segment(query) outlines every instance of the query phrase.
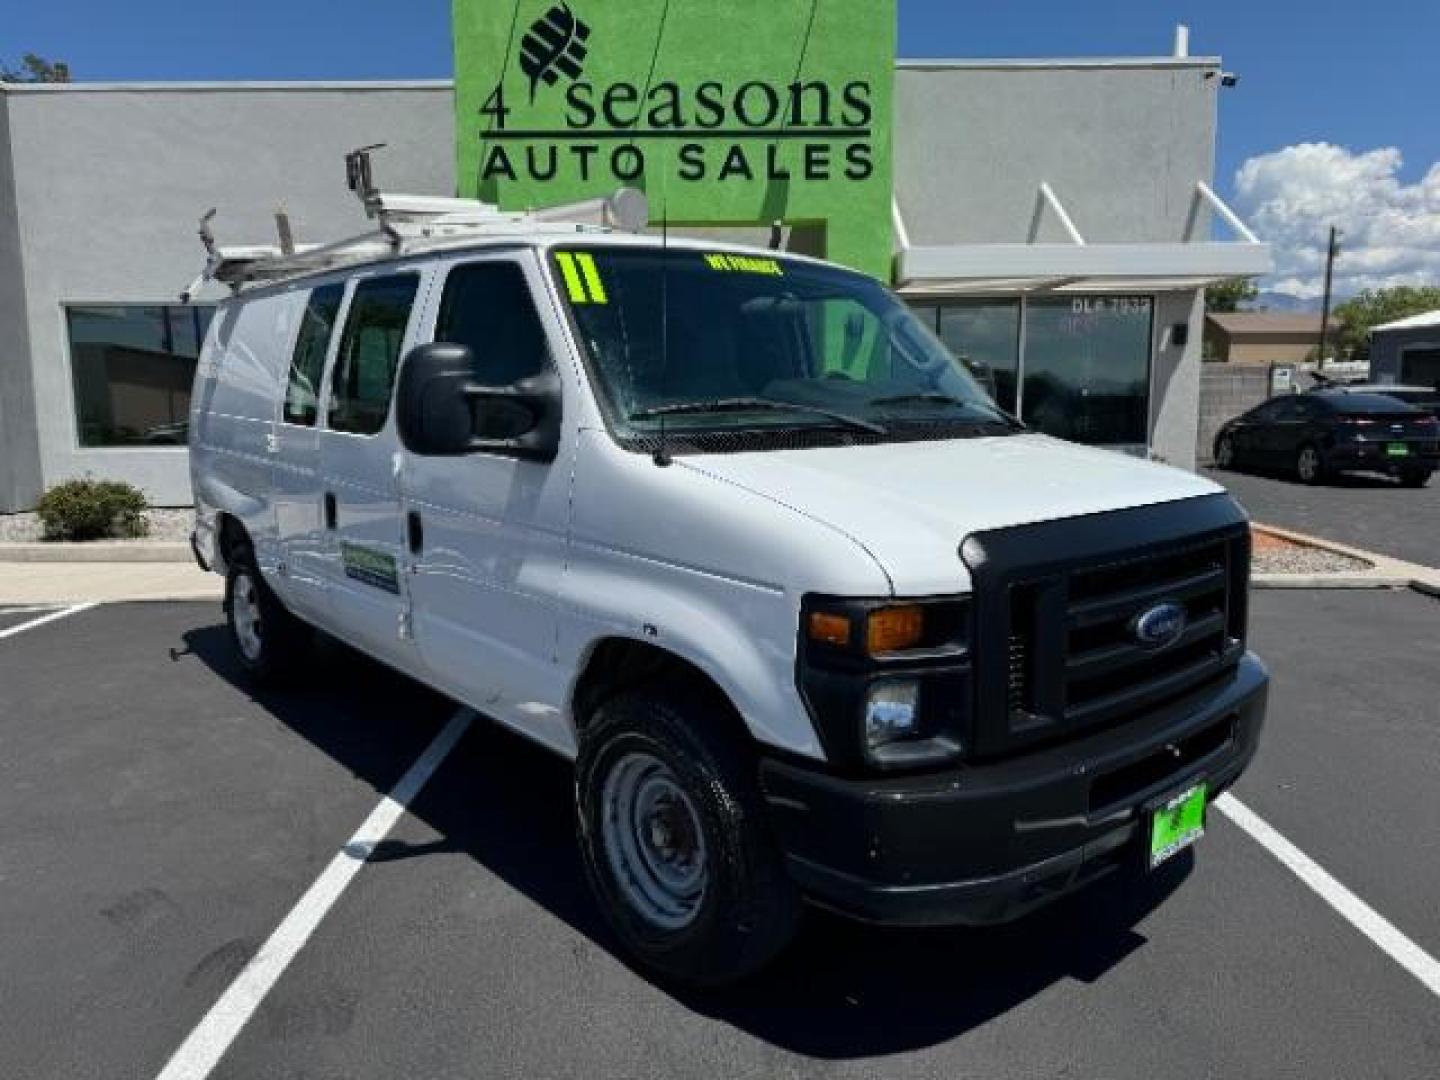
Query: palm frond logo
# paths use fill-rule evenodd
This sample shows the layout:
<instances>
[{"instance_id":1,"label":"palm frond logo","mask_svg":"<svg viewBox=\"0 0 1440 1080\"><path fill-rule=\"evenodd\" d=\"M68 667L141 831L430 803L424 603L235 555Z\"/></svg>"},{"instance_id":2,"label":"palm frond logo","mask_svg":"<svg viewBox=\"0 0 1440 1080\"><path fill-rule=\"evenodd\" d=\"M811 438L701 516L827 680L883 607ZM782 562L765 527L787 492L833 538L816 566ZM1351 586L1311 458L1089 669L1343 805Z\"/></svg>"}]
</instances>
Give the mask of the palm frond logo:
<instances>
[{"instance_id":1,"label":"palm frond logo","mask_svg":"<svg viewBox=\"0 0 1440 1080\"><path fill-rule=\"evenodd\" d=\"M530 97L533 102L538 84L554 85L561 74L573 81L579 77L588 51L585 43L590 35L590 27L574 15L566 4L558 4L549 8L545 15L533 23L521 41L520 67L530 80Z\"/></svg>"}]
</instances>

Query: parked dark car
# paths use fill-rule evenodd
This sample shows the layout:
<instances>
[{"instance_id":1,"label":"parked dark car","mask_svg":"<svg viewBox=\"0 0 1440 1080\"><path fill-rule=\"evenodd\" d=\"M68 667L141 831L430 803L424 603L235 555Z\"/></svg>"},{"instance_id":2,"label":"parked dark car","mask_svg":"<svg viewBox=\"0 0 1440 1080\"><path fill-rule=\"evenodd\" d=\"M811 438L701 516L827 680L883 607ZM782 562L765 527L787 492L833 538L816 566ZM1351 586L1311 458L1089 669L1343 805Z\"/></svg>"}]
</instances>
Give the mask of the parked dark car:
<instances>
[{"instance_id":1,"label":"parked dark car","mask_svg":"<svg viewBox=\"0 0 1440 1080\"><path fill-rule=\"evenodd\" d=\"M1440 387L1429 387L1366 382L1345 384L1333 383L1318 388L1311 392L1322 392L1329 389L1348 394L1378 394L1395 399L1415 407L1440 419Z\"/></svg>"},{"instance_id":2,"label":"parked dark car","mask_svg":"<svg viewBox=\"0 0 1440 1080\"><path fill-rule=\"evenodd\" d=\"M1293 471L1304 483L1318 483L1341 471L1381 472L1397 477L1405 486L1422 487L1440 464L1440 423L1433 416L1389 396L1334 390L1324 390L1276 397L1226 423L1215 436L1214 461L1221 468L1248 466Z\"/></svg>"},{"instance_id":3,"label":"parked dark car","mask_svg":"<svg viewBox=\"0 0 1440 1080\"><path fill-rule=\"evenodd\" d=\"M1440 420L1440 389L1430 389L1406 387L1382 388L1379 393L1410 405Z\"/></svg>"}]
</instances>

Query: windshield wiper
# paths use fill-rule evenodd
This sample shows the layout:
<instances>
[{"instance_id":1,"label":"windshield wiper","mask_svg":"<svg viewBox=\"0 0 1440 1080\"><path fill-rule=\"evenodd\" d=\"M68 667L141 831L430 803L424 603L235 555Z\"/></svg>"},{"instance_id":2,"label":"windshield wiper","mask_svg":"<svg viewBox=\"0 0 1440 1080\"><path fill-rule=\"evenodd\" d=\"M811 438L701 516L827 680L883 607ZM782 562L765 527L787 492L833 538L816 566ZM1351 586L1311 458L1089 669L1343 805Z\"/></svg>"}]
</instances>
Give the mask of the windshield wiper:
<instances>
[{"instance_id":1,"label":"windshield wiper","mask_svg":"<svg viewBox=\"0 0 1440 1080\"><path fill-rule=\"evenodd\" d=\"M866 401L867 406L879 406L899 404L922 403L944 403L958 405L967 408L971 407L971 403L940 392L914 392L880 397Z\"/></svg>"},{"instance_id":2,"label":"windshield wiper","mask_svg":"<svg viewBox=\"0 0 1440 1080\"><path fill-rule=\"evenodd\" d=\"M941 392L930 391L899 394L872 399L865 403L870 407L890 405L934 403L956 405L970 411L981 412L982 418L975 422L1000 424L1018 430L1024 426L1004 412L986 405L964 400Z\"/></svg>"},{"instance_id":3,"label":"windshield wiper","mask_svg":"<svg viewBox=\"0 0 1440 1080\"><path fill-rule=\"evenodd\" d=\"M731 397L673 403L649 407L630 413L627 419L640 420L672 415L751 411L779 411L802 412L824 417L844 426L874 434L885 434L887 429L883 426L854 416L820 407L774 399L755 397Z\"/></svg>"}]
</instances>

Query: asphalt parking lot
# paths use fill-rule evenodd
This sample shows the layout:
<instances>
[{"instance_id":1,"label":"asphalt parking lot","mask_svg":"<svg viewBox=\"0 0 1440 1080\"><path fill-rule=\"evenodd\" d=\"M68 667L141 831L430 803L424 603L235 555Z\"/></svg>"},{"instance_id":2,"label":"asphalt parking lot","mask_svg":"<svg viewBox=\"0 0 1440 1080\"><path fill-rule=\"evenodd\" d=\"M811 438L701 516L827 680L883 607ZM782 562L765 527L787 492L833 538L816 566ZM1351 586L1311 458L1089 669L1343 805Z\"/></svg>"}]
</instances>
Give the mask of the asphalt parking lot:
<instances>
[{"instance_id":1,"label":"asphalt parking lot","mask_svg":"<svg viewBox=\"0 0 1440 1080\"><path fill-rule=\"evenodd\" d=\"M1226 488L1241 502L1254 520L1325 538L1428 566L1440 565L1440 477L1433 478L1425 488L1408 490L1386 476L1347 473L1318 486L1306 486L1292 476L1210 469L1203 473Z\"/></svg>"},{"instance_id":2,"label":"asphalt parking lot","mask_svg":"<svg viewBox=\"0 0 1440 1080\"><path fill-rule=\"evenodd\" d=\"M726 993L674 995L618 960L584 886L572 831L568 767L517 738L476 720L278 977L211 1075L229 1077L774 1076L1434 1077L1440 1056L1440 999L1265 848L1217 812L1197 853L1134 888L1103 885L1017 926L992 931L881 932L817 913L775 970ZM415 759L456 714L455 705L338 648L318 658L310 687L257 697L239 680L214 603L99 606L7 635L42 612L0 613L0 927L0 1077L155 1077ZM1260 756L1235 795L1433 958L1440 942L1440 602L1407 592L1256 593L1252 641L1275 671L1270 717Z\"/></svg>"}]
</instances>

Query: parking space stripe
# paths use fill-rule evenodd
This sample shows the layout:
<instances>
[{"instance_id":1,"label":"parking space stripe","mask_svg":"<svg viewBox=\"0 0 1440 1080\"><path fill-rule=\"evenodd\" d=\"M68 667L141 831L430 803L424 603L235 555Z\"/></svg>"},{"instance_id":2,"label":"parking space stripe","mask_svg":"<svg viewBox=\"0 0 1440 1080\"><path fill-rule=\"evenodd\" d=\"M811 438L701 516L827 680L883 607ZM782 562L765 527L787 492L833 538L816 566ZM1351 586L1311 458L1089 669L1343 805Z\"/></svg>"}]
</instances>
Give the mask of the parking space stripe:
<instances>
[{"instance_id":1,"label":"parking space stripe","mask_svg":"<svg viewBox=\"0 0 1440 1080\"><path fill-rule=\"evenodd\" d=\"M91 602L72 605L56 610L51 610L47 614L15 626L0 630L0 639L5 639L30 629L97 607L96 603Z\"/></svg>"},{"instance_id":2,"label":"parking space stripe","mask_svg":"<svg viewBox=\"0 0 1440 1080\"><path fill-rule=\"evenodd\" d=\"M475 714L466 707L456 713L385 798L374 809L169 1060L157 1080L202 1080L209 1075L302 947L376 848L466 731Z\"/></svg>"},{"instance_id":3,"label":"parking space stripe","mask_svg":"<svg viewBox=\"0 0 1440 1080\"><path fill-rule=\"evenodd\" d=\"M1342 916L1435 995L1440 998L1440 963L1411 939L1342 884L1229 792L1215 800L1214 806L1289 869Z\"/></svg>"}]
</instances>

